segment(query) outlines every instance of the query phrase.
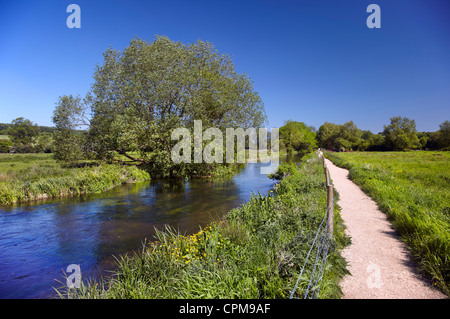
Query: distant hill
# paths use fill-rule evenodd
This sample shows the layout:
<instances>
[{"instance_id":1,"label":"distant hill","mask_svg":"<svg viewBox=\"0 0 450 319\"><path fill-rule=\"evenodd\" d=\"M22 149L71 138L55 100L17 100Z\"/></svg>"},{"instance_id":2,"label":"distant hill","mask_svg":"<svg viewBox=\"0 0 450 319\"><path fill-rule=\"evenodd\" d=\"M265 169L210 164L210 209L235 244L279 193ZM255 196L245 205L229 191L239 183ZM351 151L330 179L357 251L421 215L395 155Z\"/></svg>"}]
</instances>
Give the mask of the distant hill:
<instances>
[{"instance_id":1,"label":"distant hill","mask_svg":"<svg viewBox=\"0 0 450 319\"><path fill-rule=\"evenodd\" d=\"M8 127L12 126L14 124L6 123L0 123L0 135L7 135L7 131ZM49 132L51 133L55 131L56 129L55 127L43 126L38 126L40 130L40 132Z\"/></svg>"}]
</instances>

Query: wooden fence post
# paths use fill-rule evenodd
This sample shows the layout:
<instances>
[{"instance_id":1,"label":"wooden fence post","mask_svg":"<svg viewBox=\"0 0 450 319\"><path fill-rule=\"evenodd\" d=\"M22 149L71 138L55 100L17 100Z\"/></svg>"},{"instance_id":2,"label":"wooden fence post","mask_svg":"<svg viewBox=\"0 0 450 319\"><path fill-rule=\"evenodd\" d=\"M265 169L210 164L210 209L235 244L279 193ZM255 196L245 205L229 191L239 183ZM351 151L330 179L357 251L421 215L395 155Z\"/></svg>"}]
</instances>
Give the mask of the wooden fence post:
<instances>
[{"instance_id":1,"label":"wooden fence post","mask_svg":"<svg viewBox=\"0 0 450 319\"><path fill-rule=\"evenodd\" d=\"M333 235L333 218L334 210L333 191L333 185L328 183L327 188L327 231L331 239Z\"/></svg>"},{"instance_id":2,"label":"wooden fence post","mask_svg":"<svg viewBox=\"0 0 450 319\"><path fill-rule=\"evenodd\" d=\"M323 160L323 164L324 172L326 179L326 185L329 185L330 183L330 181L328 169L326 165L324 158Z\"/></svg>"},{"instance_id":3,"label":"wooden fence post","mask_svg":"<svg viewBox=\"0 0 450 319\"><path fill-rule=\"evenodd\" d=\"M327 195L327 231L329 235L331 239L333 235L333 222L334 206L333 195L334 197L333 190L333 186L331 183L331 179L329 171L326 164L325 159L323 155L318 157L322 158L324 171L326 179Z\"/></svg>"}]
</instances>

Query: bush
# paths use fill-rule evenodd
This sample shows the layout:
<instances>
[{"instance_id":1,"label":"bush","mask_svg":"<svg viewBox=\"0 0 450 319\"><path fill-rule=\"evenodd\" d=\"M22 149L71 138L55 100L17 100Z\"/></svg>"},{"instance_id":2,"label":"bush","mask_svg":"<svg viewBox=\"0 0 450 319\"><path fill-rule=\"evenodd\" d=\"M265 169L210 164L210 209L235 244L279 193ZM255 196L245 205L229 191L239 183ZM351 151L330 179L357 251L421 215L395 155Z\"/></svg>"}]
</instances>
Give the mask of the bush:
<instances>
[{"instance_id":1,"label":"bush","mask_svg":"<svg viewBox=\"0 0 450 319\"><path fill-rule=\"evenodd\" d=\"M295 174L298 170L297 164L293 163L283 163L278 166L276 173L270 174L269 173L268 177L275 180L280 180L291 175Z\"/></svg>"},{"instance_id":2,"label":"bush","mask_svg":"<svg viewBox=\"0 0 450 319\"><path fill-rule=\"evenodd\" d=\"M0 139L0 153L9 153L10 149L11 145L12 147L12 142L8 139Z\"/></svg>"}]
</instances>

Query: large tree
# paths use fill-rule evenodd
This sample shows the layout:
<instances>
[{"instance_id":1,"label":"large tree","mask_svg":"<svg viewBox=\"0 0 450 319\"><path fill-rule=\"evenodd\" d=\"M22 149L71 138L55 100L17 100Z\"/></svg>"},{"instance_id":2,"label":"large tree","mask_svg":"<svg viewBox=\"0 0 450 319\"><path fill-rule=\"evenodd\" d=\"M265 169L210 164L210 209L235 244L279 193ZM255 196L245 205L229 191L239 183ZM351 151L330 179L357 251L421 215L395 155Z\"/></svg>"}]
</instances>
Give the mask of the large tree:
<instances>
[{"instance_id":1,"label":"large tree","mask_svg":"<svg viewBox=\"0 0 450 319\"><path fill-rule=\"evenodd\" d=\"M12 125L8 128L7 132L14 146L18 147L26 145L31 145L34 139L38 136L40 131L38 125L34 124L29 120L22 117L18 117L12 121Z\"/></svg>"},{"instance_id":2,"label":"large tree","mask_svg":"<svg viewBox=\"0 0 450 319\"><path fill-rule=\"evenodd\" d=\"M335 144L335 140L338 136L340 131L340 126L333 123L325 122L324 124L319 127L319 130L317 134L317 139L320 147L326 149L335 150L336 148Z\"/></svg>"},{"instance_id":3,"label":"large tree","mask_svg":"<svg viewBox=\"0 0 450 319\"><path fill-rule=\"evenodd\" d=\"M282 144L286 149L287 153L292 153L293 151L297 151L303 153L309 152L317 147L316 134L313 127L308 127L305 123L288 120L284 124L279 130L279 136Z\"/></svg>"},{"instance_id":4,"label":"large tree","mask_svg":"<svg viewBox=\"0 0 450 319\"><path fill-rule=\"evenodd\" d=\"M319 129L317 136L318 142L320 147L327 149L333 150L350 149L357 149L361 141L362 131L357 128L353 121L349 121L341 125L325 122Z\"/></svg>"},{"instance_id":5,"label":"large tree","mask_svg":"<svg viewBox=\"0 0 450 319\"><path fill-rule=\"evenodd\" d=\"M263 104L248 76L236 72L229 56L218 53L210 43L201 41L191 44L184 44L172 41L166 37L158 36L152 43L136 38L122 51L111 49L105 51L103 64L96 67L89 103L92 115L86 137L87 149L92 150L98 158L109 160L120 154L137 163L141 163L153 170L163 173L175 169L170 159L171 149L176 142L171 140L171 133L175 128L182 127L193 129L194 120L202 120L202 128L216 127L224 131L226 127L235 128L261 127L266 121L266 117Z\"/></svg>"},{"instance_id":6,"label":"large tree","mask_svg":"<svg viewBox=\"0 0 450 319\"><path fill-rule=\"evenodd\" d=\"M89 95L84 100L80 97L74 97L70 95L60 97L53 114L52 120L55 125L56 129L53 135L53 144L52 148L55 159L71 163L76 162L81 159L85 159L89 157L87 150L87 136L90 125L90 120L88 114Z\"/></svg>"},{"instance_id":7,"label":"large tree","mask_svg":"<svg viewBox=\"0 0 450 319\"><path fill-rule=\"evenodd\" d=\"M384 127L383 135L385 136L385 142L388 148L395 151L399 151L416 148L420 147L420 142L417 136L416 126L415 121L410 119L406 117L397 116L390 119L391 123Z\"/></svg>"}]
</instances>

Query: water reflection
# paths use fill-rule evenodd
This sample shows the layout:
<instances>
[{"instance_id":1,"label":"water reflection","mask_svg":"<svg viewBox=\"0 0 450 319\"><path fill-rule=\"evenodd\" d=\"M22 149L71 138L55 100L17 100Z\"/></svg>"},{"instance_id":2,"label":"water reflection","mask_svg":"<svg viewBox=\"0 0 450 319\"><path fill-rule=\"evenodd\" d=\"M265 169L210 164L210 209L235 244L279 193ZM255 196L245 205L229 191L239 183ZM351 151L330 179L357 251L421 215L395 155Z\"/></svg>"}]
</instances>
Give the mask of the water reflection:
<instances>
[{"instance_id":1,"label":"water reflection","mask_svg":"<svg viewBox=\"0 0 450 319\"><path fill-rule=\"evenodd\" d=\"M60 199L0 208L0 298L46 298L54 296L53 287L58 287L65 283L63 272L69 264L79 264L84 278L98 276L114 266L112 255L119 255L129 251L139 249L144 239L153 239L154 228L162 229L166 223L186 233L192 233L248 200L253 192L265 194L273 187L274 182L260 173L260 163L249 164L232 178L217 180L168 180L127 185L99 195ZM59 279L62 284L54 280Z\"/></svg>"}]
</instances>

